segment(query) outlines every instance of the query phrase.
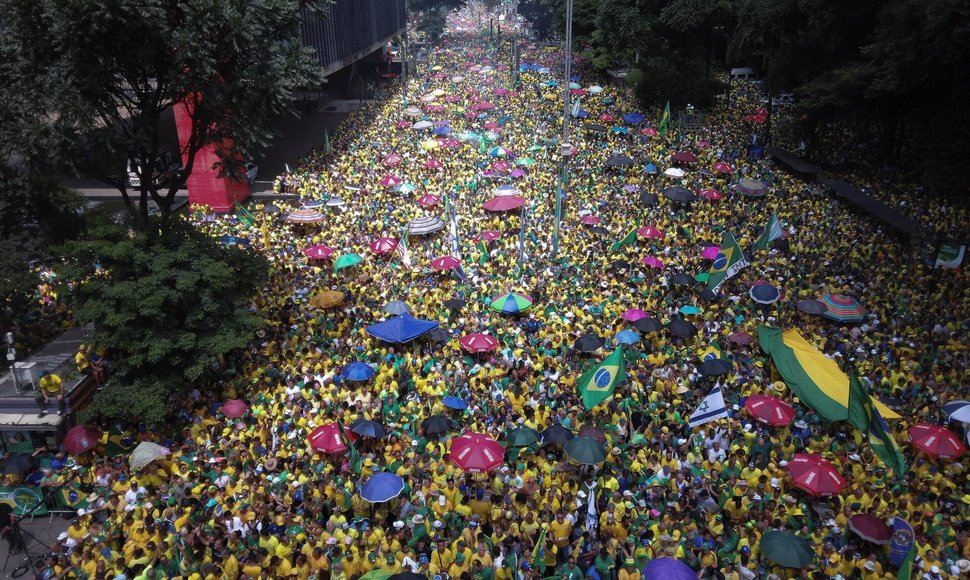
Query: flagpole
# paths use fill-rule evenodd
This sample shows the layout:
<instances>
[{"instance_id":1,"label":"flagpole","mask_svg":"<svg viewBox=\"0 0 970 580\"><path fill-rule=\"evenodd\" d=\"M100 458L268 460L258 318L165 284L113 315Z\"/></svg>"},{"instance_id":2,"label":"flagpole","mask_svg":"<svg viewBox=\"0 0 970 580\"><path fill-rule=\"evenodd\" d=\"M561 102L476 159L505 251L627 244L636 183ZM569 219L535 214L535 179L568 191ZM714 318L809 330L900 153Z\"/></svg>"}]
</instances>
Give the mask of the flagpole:
<instances>
[{"instance_id":1,"label":"flagpole","mask_svg":"<svg viewBox=\"0 0 970 580\"><path fill-rule=\"evenodd\" d=\"M560 179L560 186L556 192L553 249L553 257L558 256L561 222L561 210L562 198L566 193L568 170L568 139L570 108L570 94L572 47L572 34L573 0L567 0L566 9L565 58L563 92L563 121L560 153L562 157L562 173Z\"/></svg>"}]
</instances>

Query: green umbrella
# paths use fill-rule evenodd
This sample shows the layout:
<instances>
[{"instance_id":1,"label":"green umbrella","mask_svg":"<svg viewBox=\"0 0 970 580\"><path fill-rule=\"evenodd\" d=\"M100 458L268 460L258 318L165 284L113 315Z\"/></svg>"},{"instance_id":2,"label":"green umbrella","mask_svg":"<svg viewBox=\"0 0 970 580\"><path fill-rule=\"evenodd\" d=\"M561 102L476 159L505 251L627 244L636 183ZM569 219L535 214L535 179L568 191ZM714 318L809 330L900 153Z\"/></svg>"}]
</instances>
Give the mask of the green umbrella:
<instances>
[{"instance_id":1,"label":"green umbrella","mask_svg":"<svg viewBox=\"0 0 970 580\"><path fill-rule=\"evenodd\" d=\"M536 162L532 159L527 157L523 157L516 160L516 164L522 166L533 166Z\"/></svg>"},{"instance_id":2,"label":"green umbrella","mask_svg":"<svg viewBox=\"0 0 970 580\"><path fill-rule=\"evenodd\" d=\"M540 437L538 432L528 427L523 426L519 426L507 432L505 438L506 442L509 447L525 447L538 442Z\"/></svg>"},{"instance_id":3,"label":"green umbrella","mask_svg":"<svg viewBox=\"0 0 970 580\"><path fill-rule=\"evenodd\" d=\"M353 254L346 254L339 256L336 260L334 266L336 272L346 268L359 264L363 259L360 255L351 253Z\"/></svg>"},{"instance_id":4,"label":"green umbrella","mask_svg":"<svg viewBox=\"0 0 970 580\"><path fill-rule=\"evenodd\" d=\"M568 457L577 463L588 465L597 465L605 461L606 457L606 451L604 445L598 441L590 437L582 436L577 436L570 440L565 445L565 451Z\"/></svg>"},{"instance_id":5,"label":"green umbrella","mask_svg":"<svg viewBox=\"0 0 970 580\"><path fill-rule=\"evenodd\" d=\"M394 574L393 570L389 570L377 568L372 570L360 577L360 580L385 580Z\"/></svg>"},{"instance_id":6,"label":"green umbrella","mask_svg":"<svg viewBox=\"0 0 970 580\"><path fill-rule=\"evenodd\" d=\"M761 551L770 560L786 568L805 568L815 563L815 554L810 543L806 540L799 537L790 532L778 530L770 530L763 535L760 544Z\"/></svg>"},{"instance_id":7,"label":"green umbrella","mask_svg":"<svg viewBox=\"0 0 970 580\"><path fill-rule=\"evenodd\" d=\"M535 151L543 151L545 148L545 146L536 144L538 145L535 145L531 146L526 150L530 152Z\"/></svg>"},{"instance_id":8,"label":"green umbrella","mask_svg":"<svg viewBox=\"0 0 970 580\"><path fill-rule=\"evenodd\" d=\"M533 302L532 298L522 294L510 293L498 297L491 302L490 306L493 310L504 313L511 314L522 312L526 310L532 306Z\"/></svg>"}]
</instances>

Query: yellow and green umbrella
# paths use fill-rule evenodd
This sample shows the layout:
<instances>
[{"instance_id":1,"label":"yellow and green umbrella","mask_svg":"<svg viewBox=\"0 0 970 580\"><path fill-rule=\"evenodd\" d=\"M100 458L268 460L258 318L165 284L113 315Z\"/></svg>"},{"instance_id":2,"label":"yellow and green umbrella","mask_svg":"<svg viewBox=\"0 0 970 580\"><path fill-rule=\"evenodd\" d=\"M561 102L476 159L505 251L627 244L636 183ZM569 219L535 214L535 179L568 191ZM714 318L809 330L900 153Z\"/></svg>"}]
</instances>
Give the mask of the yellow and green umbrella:
<instances>
[{"instance_id":1,"label":"yellow and green umbrella","mask_svg":"<svg viewBox=\"0 0 970 580\"><path fill-rule=\"evenodd\" d=\"M490 307L496 311L507 314L513 314L525 311L532 306L533 302L532 298L526 295L515 293L509 293L498 297L490 303Z\"/></svg>"}]
</instances>

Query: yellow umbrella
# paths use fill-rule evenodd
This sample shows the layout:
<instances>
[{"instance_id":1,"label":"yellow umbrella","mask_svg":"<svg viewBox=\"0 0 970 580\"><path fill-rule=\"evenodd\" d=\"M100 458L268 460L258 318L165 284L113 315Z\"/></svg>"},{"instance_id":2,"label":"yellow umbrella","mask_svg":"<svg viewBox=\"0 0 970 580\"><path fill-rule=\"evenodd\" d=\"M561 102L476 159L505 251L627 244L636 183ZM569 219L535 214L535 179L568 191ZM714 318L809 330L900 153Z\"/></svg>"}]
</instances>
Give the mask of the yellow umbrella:
<instances>
[{"instance_id":1,"label":"yellow umbrella","mask_svg":"<svg viewBox=\"0 0 970 580\"><path fill-rule=\"evenodd\" d=\"M426 150L432 150L436 149L440 147L440 143L436 140L432 139L428 139L422 143L421 147Z\"/></svg>"},{"instance_id":2,"label":"yellow umbrella","mask_svg":"<svg viewBox=\"0 0 970 580\"><path fill-rule=\"evenodd\" d=\"M312 298L311 302L315 307L324 309L333 307L343 302L344 298L344 293L337 291L330 290L319 293Z\"/></svg>"},{"instance_id":3,"label":"yellow umbrella","mask_svg":"<svg viewBox=\"0 0 970 580\"><path fill-rule=\"evenodd\" d=\"M442 89L439 88L434 90L431 94L436 97L440 97L445 95L447 93Z\"/></svg>"}]
</instances>

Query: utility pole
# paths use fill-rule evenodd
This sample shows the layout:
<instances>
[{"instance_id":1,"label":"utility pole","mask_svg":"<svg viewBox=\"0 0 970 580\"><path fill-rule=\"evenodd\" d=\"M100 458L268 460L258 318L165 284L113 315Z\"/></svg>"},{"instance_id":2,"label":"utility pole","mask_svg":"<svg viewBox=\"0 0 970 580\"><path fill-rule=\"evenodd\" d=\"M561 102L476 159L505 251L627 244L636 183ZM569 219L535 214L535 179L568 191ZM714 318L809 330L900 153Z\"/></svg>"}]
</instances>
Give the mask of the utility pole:
<instances>
[{"instance_id":1,"label":"utility pole","mask_svg":"<svg viewBox=\"0 0 970 580\"><path fill-rule=\"evenodd\" d=\"M568 159L571 152L571 147L568 141L569 132L570 102L570 94L572 47L572 34L573 0L567 0L566 5L565 64L564 68L563 97L563 119L560 149L562 168L560 179L560 186L556 192L553 249L553 257L557 257L559 248L561 221L562 198L566 195L568 179Z\"/></svg>"}]
</instances>

